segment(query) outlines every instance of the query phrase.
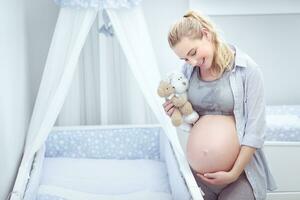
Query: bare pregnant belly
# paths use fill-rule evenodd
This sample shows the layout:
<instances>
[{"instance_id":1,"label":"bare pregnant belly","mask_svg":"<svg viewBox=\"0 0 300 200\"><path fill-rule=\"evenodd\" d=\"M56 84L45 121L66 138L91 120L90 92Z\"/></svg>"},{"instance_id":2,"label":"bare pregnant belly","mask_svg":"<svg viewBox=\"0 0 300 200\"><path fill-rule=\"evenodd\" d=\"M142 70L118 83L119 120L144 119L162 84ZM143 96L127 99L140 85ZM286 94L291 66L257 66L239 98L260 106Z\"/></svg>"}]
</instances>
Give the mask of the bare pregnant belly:
<instances>
[{"instance_id":1,"label":"bare pregnant belly","mask_svg":"<svg viewBox=\"0 0 300 200\"><path fill-rule=\"evenodd\" d=\"M214 115L206 115L201 117L193 127L189 136L187 146L187 158L192 169L200 173L204 173L220 171L229 171L232 167L239 153L240 147L236 130L234 116Z\"/></svg>"}]
</instances>

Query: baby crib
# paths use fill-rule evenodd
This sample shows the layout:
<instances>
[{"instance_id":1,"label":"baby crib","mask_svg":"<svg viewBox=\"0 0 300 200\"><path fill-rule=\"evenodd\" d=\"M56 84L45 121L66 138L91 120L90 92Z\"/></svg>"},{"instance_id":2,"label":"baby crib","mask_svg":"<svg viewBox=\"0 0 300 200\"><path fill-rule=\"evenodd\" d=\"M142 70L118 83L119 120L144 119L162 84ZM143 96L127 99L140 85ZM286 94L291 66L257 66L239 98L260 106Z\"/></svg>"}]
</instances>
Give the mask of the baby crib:
<instances>
[{"instance_id":1,"label":"baby crib","mask_svg":"<svg viewBox=\"0 0 300 200\"><path fill-rule=\"evenodd\" d=\"M156 125L146 125L142 126L92 126L64 127L54 127L47 140L44 146L38 153L34 162L31 178L25 194L25 200L65 200L69 199L76 200L92 200L111 199L116 200L123 199L155 199L160 200L181 199L191 199L189 192L184 180L181 175L171 147L168 141L164 135L160 126Z\"/></svg>"},{"instance_id":2,"label":"baby crib","mask_svg":"<svg viewBox=\"0 0 300 200\"><path fill-rule=\"evenodd\" d=\"M176 199L180 200L191 199L189 190L180 172L173 150L159 125L145 125L135 126L124 125L122 126L89 126L67 127L54 127L42 149L37 153L31 173L31 177L26 189L25 200L78 200L87 199L92 200L111 199L116 200L123 199L154 199L163 200ZM299 155L300 151L300 106L267 106L267 119L266 140L264 149L272 172L278 185L278 190L268 193L268 200L275 200L280 199L293 200L300 199L300 176L298 172L300 165Z\"/></svg>"}]
</instances>

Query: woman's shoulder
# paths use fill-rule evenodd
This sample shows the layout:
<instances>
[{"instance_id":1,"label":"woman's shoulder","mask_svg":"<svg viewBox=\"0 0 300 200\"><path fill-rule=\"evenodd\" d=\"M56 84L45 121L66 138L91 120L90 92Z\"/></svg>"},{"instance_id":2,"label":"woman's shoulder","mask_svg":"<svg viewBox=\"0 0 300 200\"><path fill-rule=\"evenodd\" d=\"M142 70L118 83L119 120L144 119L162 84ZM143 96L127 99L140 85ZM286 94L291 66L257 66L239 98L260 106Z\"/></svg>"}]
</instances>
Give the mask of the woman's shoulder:
<instances>
[{"instance_id":1,"label":"woman's shoulder","mask_svg":"<svg viewBox=\"0 0 300 200\"><path fill-rule=\"evenodd\" d=\"M193 67L187 63L184 63L182 66L181 71L186 77L189 81L190 78L193 70Z\"/></svg>"},{"instance_id":2,"label":"woman's shoulder","mask_svg":"<svg viewBox=\"0 0 300 200\"><path fill-rule=\"evenodd\" d=\"M249 75L254 74L259 75L261 72L261 67L255 62L253 58L252 58L246 53L239 49L240 48L235 47L236 49L235 63L235 67L239 69L241 71L246 75Z\"/></svg>"}]
</instances>

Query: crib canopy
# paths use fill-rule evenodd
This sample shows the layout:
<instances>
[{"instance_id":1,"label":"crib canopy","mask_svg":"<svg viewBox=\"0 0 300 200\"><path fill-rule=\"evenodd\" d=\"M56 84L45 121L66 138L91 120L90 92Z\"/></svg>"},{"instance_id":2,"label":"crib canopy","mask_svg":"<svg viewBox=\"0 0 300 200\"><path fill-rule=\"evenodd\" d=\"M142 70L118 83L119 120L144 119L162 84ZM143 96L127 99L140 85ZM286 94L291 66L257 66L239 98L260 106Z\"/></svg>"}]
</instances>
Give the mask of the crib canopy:
<instances>
[{"instance_id":1,"label":"crib canopy","mask_svg":"<svg viewBox=\"0 0 300 200\"><path fill-rule=\"evenodd\" d=\"M89 32L98 12L106 12L114 31L114 35L118 38L120 45L124 52L131 70L146 100L157 119L161 124L172 146L179 165L180 170L187 184L193 199L197 199L201 196L177 137L176 129L171 125L170 121L166 116L162 107L162 99L156 95L156 88L161 78L143 14L140 4L141 0L53 0L60 6L60 10L42 78L30 123L27 135L26 143L22 160L11 196L11 200L23 199L24 194L35 154L42 146L51 130L62 107L72 80L73 76L80 53Z\"/></svg>"}]
</instances>

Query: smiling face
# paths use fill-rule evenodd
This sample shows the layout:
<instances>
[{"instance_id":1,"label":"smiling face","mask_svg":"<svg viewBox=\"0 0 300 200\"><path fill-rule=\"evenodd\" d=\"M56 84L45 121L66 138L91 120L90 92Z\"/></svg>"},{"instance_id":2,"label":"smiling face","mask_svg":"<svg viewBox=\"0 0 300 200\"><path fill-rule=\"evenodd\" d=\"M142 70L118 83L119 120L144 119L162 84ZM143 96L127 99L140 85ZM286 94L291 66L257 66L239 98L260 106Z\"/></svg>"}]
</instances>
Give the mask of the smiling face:
<instances>
[{"instance_id":1,"label":"smiling face","mask_svg":"<svg viewBox=\"0 0 300 200\"><path fill-rule=\"evenodd\" d=\"M188 63L193 66L197 66L201 68L201 70L207 71L211 68L214 56L214 48L209 36L210 35L204 34L203 35L202 39L190 39L187 37L183 37L173 48L173 49L175 53L179 58L184 60Z\"/></svg>"}]
</instances>

